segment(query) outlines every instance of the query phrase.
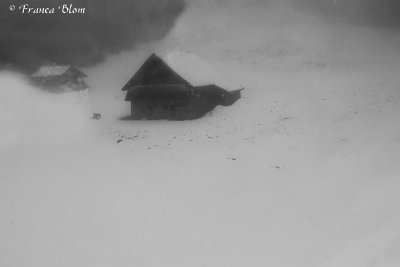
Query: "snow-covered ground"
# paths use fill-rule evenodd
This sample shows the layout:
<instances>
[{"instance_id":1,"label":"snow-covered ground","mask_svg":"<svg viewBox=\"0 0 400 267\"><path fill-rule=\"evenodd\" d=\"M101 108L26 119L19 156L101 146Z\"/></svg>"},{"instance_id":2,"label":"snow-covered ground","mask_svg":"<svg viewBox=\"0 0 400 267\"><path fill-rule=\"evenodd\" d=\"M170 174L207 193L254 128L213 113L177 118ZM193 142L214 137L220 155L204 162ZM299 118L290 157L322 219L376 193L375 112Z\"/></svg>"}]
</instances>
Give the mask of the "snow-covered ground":
<instances>
[{"instance_id":1,"label":"snow-covered ground","mask_svg":"<svg viewBox=\"0 0 400 267\"><path fill-rule=\"evenodd\" d=\"M332 26L320 19L288 9L268 11L259 5L225 6L206 5L199 1L194 3L179 20L174 30L164 40L140 46L134 51L110 57L105 63L85 70L92 88L88 93L51 95L33 88L16 74L4 73L0 74L0 266L74 266L78 267L101 266L220 266L388 267L400 266L400 164L400 58L391 42L387 42L389 33L376 32L372 29ZM124 94L120 89L152 51L157 52L175 69L194 84L214 82L229 89L244 87L243 98L230 107L218 107L210 114L198 120L179 122L157 121L125 121L119 119L129 114L129 103L124 102ZM102 113L102 120L90 120L92 112Z\"/></svg>"}]
</instances>

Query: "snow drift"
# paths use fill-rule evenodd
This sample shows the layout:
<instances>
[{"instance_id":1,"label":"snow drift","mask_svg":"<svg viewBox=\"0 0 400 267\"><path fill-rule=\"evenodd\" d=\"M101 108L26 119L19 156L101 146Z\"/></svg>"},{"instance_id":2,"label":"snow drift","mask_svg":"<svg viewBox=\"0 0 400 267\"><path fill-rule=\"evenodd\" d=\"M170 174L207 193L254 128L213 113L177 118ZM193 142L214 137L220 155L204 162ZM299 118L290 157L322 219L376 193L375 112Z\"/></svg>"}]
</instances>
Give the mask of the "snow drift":
<instances>
[{"instance_id":1,"label":"snow drift","mask_svg":"<svg viewBox=\"0 0 400 267\"><path fill-rule=\"evenodd\" d=\"M72 93L61 95L55 95L47 93L30 85L28 81L21 76L13 73L4 72L0 74L0 104L1 144L3 146L20 144L26 142L33 142L36 140L59 140L61 143L64 138L69 138L71 134L85 127L87 112L85 113L82 101L88 101L85 98L85 93Z\"/></svg>"}]
</instances>

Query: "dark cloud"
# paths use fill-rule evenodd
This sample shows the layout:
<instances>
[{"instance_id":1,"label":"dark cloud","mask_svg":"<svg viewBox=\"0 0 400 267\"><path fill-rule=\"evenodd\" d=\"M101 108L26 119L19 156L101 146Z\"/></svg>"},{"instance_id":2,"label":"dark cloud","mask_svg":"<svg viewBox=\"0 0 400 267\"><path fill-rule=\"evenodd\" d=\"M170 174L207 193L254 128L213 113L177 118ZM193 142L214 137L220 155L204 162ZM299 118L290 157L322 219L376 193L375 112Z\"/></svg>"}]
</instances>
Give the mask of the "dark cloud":
<instances>
[{"instance_id":1,"label":"dark cloud","mask_svg":"<svg viewBox=\"0 0 400 267\"><path fill-rule=\"evenodd\" d=\"M7 65L27 71L32 70L44 62L52 62L60 64L68 64L87 65L101 61L106 54L133 48L135 44L161 38L172 28L176 19L185 8L184 0L70 0L66 1L54 0L32 0L28 1L14 0L0 0L0 65ZM22 14L18 7L26 3L31 7L55 7L55 14ZM85 14L62 14L56 7L66 3L71 4L76 7L86 7ZM10 5L16 5L16 10L12 11L8 10Z\"/></svg>"},{"instance_id":2,"label":"dark cloud","mask_svg":"<svg viewBox=\"0 0 400 267\"><path fill-rule=\"evenodd\" d=\"M292 2L301 7L305 7L320 11L323 14L330 18L339 19L346 22L370 26L374 26L390 28L400 28L400 1L396 0L291 0Z\"/></svg>"}]
</instances>

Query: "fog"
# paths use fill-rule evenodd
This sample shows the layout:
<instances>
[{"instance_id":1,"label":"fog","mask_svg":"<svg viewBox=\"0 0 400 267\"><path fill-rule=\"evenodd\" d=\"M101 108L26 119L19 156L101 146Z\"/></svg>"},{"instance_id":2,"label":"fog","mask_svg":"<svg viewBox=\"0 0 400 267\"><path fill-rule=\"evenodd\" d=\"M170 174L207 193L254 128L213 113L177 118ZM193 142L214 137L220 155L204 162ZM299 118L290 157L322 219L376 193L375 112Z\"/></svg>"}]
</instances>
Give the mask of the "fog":
<instances>
[{"instance_id":1,"label":"fog","mask_svg":"<svg viewBox=\"0 0 400 267\"><path fill-rule=\"evenodd\" d=\"M189 6L200 6L224 19L223 24L216 22L217 27L232 28L230 32L232 36L237 35L237 42L241 42L244 48L251 52L252 46L257 40L264 39L265 46L274 47L278 50L284 50L291 45L292 51L274 51L288 59L288 54L314 57L316 56L325 57L332 61L357 61L370 60L383 61L397 59L400 46L399 15L399 1L351 0L346 1L334 0L325 0L321 1L307 0L266 1L260 0L227 1L223 0L198 1L191 0ZM254 52L254 57L262 57L266 54ZM241 34L239 29L247 29L248 35ZM232 40L230 46L234 47L236 43ZM210 22L208 26L211 30L212 26ZM228 35L221 31L222 36ZM238 27L236 33L234 27Z\"/></svg>"},{"instance_id":2,"label":"fog","mask_svg":"<svg viewBox=\"0 0 400 267\"><path fill-rule=\"evenodd\" d=\"M33 86L22 76L14 73L2 71L0 74L0 86L1 90L0 99L0 148L4 148L9 146L22 145L26 143L38 142L41 140L61 142L68 136L84 128L89 112L87 103L85 103L85 93L60 95L47 93Z\"/></svg>"}]
</instances>

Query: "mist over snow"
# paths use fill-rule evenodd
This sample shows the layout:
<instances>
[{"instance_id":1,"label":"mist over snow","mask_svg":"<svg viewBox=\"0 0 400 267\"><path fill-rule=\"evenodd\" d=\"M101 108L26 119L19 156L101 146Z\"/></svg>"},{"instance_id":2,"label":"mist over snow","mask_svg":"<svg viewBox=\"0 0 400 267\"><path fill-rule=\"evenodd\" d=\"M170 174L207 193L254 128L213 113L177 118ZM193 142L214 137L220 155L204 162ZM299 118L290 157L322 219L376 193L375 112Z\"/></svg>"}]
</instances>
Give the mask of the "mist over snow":
<instances>
[{"instance_id":1,"label":"mist over snow","mask_svg":"<svg viewBox=\"0 0 400 267\"><path fill-rule=\"evenodd\" d=\"M1 87L0 96L0 119L2 131L1 132L1 147L3 147L39 141L43 141L48 142L53 141L62 142L76 132L85 128L85 117L88 113L88 109L85 108L83 104L87 101L85 93L60 95L52 95L30 85L28 81L22 76L8 72L2 72L0 75L0 83Z\"/></svg>"},{"instance_id":2,"label":"mist over snow","mask_svg":"<svg viewBox=\"0 0 400 267\"><path fill-rule=\"evenodd\" d=\"M135 50L107 56L102 63L84 69L90 89L82 93L51 94L31 86L23 76L8 71L0 74L0 266L74 266L78 267L127 266L218 266L391 267L400 266L400 209L399 205L400 173L400 74L399 34L394 21L382 24L370 19L351 19L350 14L360 1L352 1L347 13L333 11L312 1L266 1L190 0L164 39L137 44ZM242 98L230 107L218 107L201 119L190 121L125 121L120 119L130 114L130 105L121 89L152 52L157 53L175 70L194 85L214 83L230 90L245 87ZM102 120L91 120L92 113L102 113Z\"/></svg>"}]
</instances>

